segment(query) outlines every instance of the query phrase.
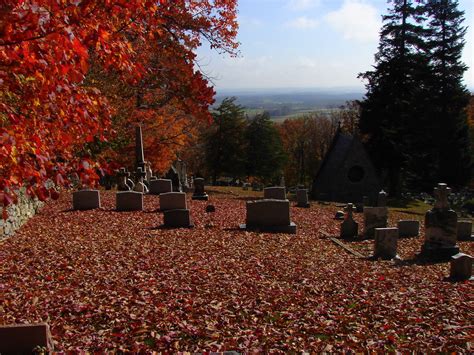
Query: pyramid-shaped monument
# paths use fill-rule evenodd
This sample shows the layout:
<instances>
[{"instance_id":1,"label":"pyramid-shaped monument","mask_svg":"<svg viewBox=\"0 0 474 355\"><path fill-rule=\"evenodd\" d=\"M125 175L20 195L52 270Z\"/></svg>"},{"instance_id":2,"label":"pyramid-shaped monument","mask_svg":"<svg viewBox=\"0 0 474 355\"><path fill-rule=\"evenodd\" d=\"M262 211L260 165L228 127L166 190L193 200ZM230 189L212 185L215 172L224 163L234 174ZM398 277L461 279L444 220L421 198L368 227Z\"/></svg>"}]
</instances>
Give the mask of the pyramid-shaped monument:
<instances>
[{"instance_id":1,"label":"pyramid-shaped monument","mask_svg":"<svg viewBox=\"0 0 474 355\"><path fill-rule=\"evenodd\" d=\"M313 181L312 192L312 197L317 200L348 202L361 202L364 196L369 197L369 200L375 202L378 193L381 189L381 184L375 168L358 136L343 132L339 126L334 137L330 147Z\"/></svg>"}]
</instances>

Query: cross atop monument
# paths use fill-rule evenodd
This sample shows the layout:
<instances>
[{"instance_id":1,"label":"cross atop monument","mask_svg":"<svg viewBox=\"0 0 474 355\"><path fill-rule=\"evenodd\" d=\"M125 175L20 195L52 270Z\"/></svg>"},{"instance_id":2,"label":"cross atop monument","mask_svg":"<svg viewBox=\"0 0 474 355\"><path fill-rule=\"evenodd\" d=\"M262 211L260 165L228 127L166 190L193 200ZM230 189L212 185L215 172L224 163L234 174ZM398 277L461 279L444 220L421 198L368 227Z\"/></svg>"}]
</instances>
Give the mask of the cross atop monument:
<instances>
[{"instance_id":1,"label":"cross atop monument","mask_svg":"<svg viewBox=\"0 0 474 355\"><path fill-rule=\"evenodd\" d=\"M434 194L436 199L435 208L440 209L447 209L449 208L448 195L450 194L451 190L445 183L438 183L438 188L437 186L434 190Z\"/></svg>"},{"instance_id":2,"label":"cross atop monument","mask_svg":"<svg viewBox=\"0 0 474 355\"><path fill-rule=\"evenodd\" d=\"M118 169L117 174L120 177L129 177L130 175L130 173L125 169L127 168L122 167Z\"/></svg>"},{"instance_id":3,"label":"cross atop monument","mask_svg":"<svg viewBox=\"0 0 474 355\"><path fill-rule=\"evenodd\" d=\"M146 173L141 167L138 167L135 174L137 178L137 179L139 182L143 182L144 177L145 179Z\"/></svg>"},{"instance_id":4,"label":"cross atop monument","mask_svg":"<svg viewBox=\"0 0 474 355\"><path fill-rule=\"evenodd\" d=\"M346 213L346 219L353 219L352 213L355 211L356 211L356 207L351 203L348 203L344 209Z\"/></svg>"}]
</instances>

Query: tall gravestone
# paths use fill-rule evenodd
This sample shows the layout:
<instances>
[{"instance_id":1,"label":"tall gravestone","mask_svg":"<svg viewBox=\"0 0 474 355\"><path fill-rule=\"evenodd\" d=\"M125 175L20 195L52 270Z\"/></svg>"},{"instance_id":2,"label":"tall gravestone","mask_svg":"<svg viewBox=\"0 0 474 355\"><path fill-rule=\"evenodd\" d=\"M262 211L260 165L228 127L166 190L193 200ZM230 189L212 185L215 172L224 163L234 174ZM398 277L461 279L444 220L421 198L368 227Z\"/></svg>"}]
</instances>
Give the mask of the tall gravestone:
<instances>
[{"instance_id":1,"label":"tall gravestone","mask_svg":"<svg viewBox=\"0 0 474 355\"><path fill-rule=\"evenodd\" d=\"M143 147L142 130L141 125L140 125L136 127L135 138L135 151L136 165L135 167L138 171L138 168L140 168L144 171L145 171L145 167L144 152Z\"/></svg>"},{"instance_id":2,"label":"tall gravestone","mask_svg":"<svg viewBox=\"0 0 474 355\"><path fill-rule=\"evenodd\" d=\"M195 178L194 181L194 192L192 196L192 200L203 200L207 201L209 198L208 194L205 191L204 186L204 179L202 178Z\"/></svg>"},{"instance_id":3,"label":"tall gravestone","mask_svg":"<svg viewBox=\"0 0 474 355\"><path fill-rule=\"evenodd\" d=\"M386 206L386 193L382 190L379 194L377 201L377 207L364 207L364 235L367 237L373 237L375 232L375 228L386 228L388 219L388 210Z\"/></svg>"},{"instance_id":4,"label":"tall gravestone","mask_svg":"<svg viewBox=\"0 0 474 355\"><path fill-rule=\"evenodd\" d=\"M448 197L450 190L445 183L439 183L434 192L436 202L434 207L425 214L425 240L421 252L419 256L425 259L440 260L449 260L450 257L459 253L459 248L456 243L457 241L457 216L456 212L449 208Z\"/></svg>"},{"instance_id":5,"label":"tall gravestone","mask_svg":"<svg viewBox=\"0 0 474 355\"><path fill-rule=\"evenodd\" d=\"M354 221L353 217L353 213L356 209L353 205L352 203L348 203L346 207L345 206L346 215L345 213L345 218L341 225L340 236L343 239L350 239L354 238L358 236L358 223Z\"/></svg>"}]
</instances>

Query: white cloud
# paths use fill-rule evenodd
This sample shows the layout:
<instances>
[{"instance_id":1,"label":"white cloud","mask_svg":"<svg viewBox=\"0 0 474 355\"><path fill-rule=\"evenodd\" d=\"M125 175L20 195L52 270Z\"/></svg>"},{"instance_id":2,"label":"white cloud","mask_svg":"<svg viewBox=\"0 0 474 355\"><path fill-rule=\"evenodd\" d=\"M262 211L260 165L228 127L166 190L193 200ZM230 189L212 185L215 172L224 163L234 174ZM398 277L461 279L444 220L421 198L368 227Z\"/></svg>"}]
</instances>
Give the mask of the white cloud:
<instances>
[{"instance_id":1,"label":"white cloud","mask_svg":"<svg viewBox=\"0 0 474 355\"><path fill-rule=\"evenodd\" d=\"M316 27L319 25L319 21L303 16L287 22L285 25L288 27L300 29L311 29Z\"/></svg>"},{"instance_id":2,"label":"white cloud","mask_svg":"<svg viewBox=\"0 0 474 355\"><path fill-rule=\"evenodd\" d=\"M377 41L379 37L379 30L381 26L381 19L377 10L377 9L364 1L358 0L345 0L341 8L335 11L328 13L325 17L326 22L332 27L343 35L344 39L357 41L360 42L370 42Z\"/></svg>"},{"instance_id":3,"label":"white cloud","mask_svg":"<svg viewBox=\"0 0 474 355\"><path fill-rule=\"evenodd\" d=\"M244 27L260 27L264 24L263 23L260 19L256 18L239 15L237 20L241 28Z\"/></svg>"},{"instance_id":4,"label":"white cloud","mask_svg":"<svg viewBox=\"0 0 474 355\"><path fill-rule=\"evenodd\" d=\"M290 0L287 5L287 7L294 11L300 11L315 7L319 5L320 4L320 0Z\"/></svg>"}]
</instances>

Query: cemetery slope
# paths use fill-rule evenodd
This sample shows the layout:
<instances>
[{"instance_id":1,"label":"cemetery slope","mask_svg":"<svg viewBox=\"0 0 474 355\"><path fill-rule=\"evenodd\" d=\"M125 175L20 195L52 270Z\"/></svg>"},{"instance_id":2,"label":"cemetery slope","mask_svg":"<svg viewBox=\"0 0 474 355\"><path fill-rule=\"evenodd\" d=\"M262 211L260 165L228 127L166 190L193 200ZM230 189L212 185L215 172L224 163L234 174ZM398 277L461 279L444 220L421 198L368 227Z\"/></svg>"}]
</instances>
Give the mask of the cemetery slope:
<instances>
[{"instance_id":1,"label":"cemetery slope","mask_svg":"<svg viewBox=\"0 0 474 355\"><path fill-rule=\"evenodd\" d=\"M102 210L69 211L71 195L62 196L58 201L50 202L12 237L1 243L2 263L1 282L4 292L0 313L0 324L48 321L57 350L109 351L120 347L125 350L214 351L230 350L291 351L393 350L450 351L467 352L472 331L472 304L467 303L473 290L472 283L450 283L442 280L449 275L449 264L419 265L408 263L397 266L388 261L370 261L358 258L331 242L327 235L337 235L340 222L333 219L336 207L313 205L307 209L291 207L291 217L299 227L296 235L243 232L235 228L245 220L245 201L212 193L210 197L217 212L206 214L207 201L186 200L195 224L195 229L155 229L163 223L162 214L153 212L157 207L157 196L144 196L144 212L115 212L114 192L101 192ZM412 258L421 247L422 238L400 239L398 253L404 260ZM351 247L367 255L372 249L372 241L351 243ZM474 250L472 243L460 241L461 251L472 255ZM401 216L392 213L388 224L393 226ZM354 214L355 219L361 223L361 214ZM204 228L212 220L214 228Z\"/></svg>"}]
</instances>

